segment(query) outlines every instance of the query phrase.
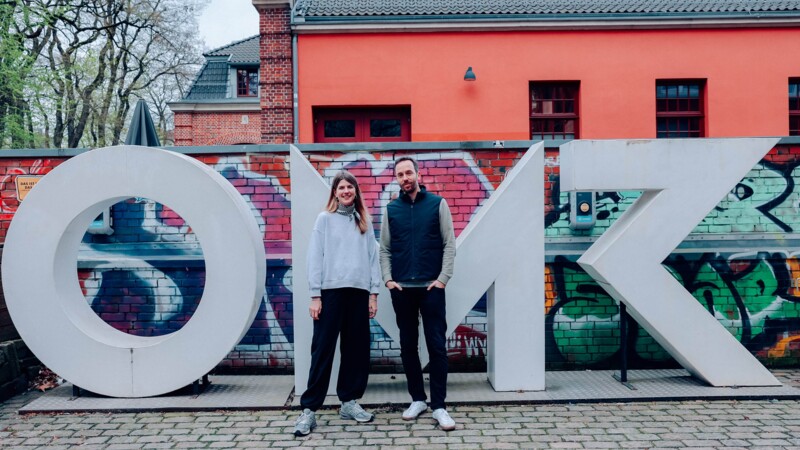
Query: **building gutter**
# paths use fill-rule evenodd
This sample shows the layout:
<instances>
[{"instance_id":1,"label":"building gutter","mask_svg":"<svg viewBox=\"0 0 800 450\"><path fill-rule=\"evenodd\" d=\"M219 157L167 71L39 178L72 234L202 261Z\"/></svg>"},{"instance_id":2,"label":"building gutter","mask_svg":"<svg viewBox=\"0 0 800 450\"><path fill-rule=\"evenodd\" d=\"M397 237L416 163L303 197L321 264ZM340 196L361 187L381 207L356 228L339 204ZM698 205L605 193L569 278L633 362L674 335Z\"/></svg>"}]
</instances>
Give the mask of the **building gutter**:
<instances>
[{"instance_id":1,"label":"building gutter","mask_svg":"<svg viewBox=\"0 0 800 450\"><path fill-rule=\"evenodd\" d=\"M257 102L239 102L235 103L231 102L195 102L182 101L178 102L172 102L168 103L169 108L174 112L260 112L260 104Z\"/></svg>"},{"instance_id":2,"label":"building gutter","mask_svg":"<svg viewBox=\"0 0 800 450\"><path fill-rule=\"evenodd\" d=\"M298 35L295 29L295 19L299 16L298 11L298 3L292 1L290 13L290 25L292 37L292 84L293 94L292 98L293 110L293 144L299 144L299 83L298 78L299 74L298 39Z\"/></svg>"},{"instance_id":3,"label":"building gutter","mask_svg":"<svg viewBox=\"0 0 800 450\"><path fill-rule=\"evenodd\" d=\"M299 88L298 84L299 64L297 38L297 34L293 32L292 35L292 84L293 94L292 98L293 112L293 141L296 145L299 141Z\"/></svg>"},{"instance_id":4,"label":"building gutter","mask_svg":"<svg viewBox=\"0 0 800 450\"><path fill-rule=\"evenodd\" d=\"M406 32L507 31L598 30L674 29L679 28L695 29L702 28L767 28L800 26L800 12L785 15L769 14L735 15L680 16L659 14L641 15L634 17L623 17L619 15L563 16L516 15L510 16L465 15L453 16L383 16L292 17L292 26L295 33L302 34L327 33Z\"/></svg>"}]
</instances>

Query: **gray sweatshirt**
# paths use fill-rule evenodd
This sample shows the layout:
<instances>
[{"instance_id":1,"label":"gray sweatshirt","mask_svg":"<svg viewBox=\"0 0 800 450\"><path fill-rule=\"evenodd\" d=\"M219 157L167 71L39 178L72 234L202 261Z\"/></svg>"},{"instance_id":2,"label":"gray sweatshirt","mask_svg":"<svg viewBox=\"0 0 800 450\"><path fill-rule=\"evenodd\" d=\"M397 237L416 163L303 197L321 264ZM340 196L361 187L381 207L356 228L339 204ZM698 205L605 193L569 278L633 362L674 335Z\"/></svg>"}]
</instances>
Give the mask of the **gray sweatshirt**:
<instances>
[{"instance_id":1,"label":"gray sweatshirt","mask_svg":"<svg viewBox=\"0 0 800 450\"><path fill-rule=\"evenodd\" d=\"M366 290L373 294L377 294L381 283L378 249L374 234L370 229L362 235L354 219L343 215L324 211L317 217L310 241L307 261L309 289L312 297L319 297L322 289L332 289L349 287Z\"/></svg>"}]
</instances>

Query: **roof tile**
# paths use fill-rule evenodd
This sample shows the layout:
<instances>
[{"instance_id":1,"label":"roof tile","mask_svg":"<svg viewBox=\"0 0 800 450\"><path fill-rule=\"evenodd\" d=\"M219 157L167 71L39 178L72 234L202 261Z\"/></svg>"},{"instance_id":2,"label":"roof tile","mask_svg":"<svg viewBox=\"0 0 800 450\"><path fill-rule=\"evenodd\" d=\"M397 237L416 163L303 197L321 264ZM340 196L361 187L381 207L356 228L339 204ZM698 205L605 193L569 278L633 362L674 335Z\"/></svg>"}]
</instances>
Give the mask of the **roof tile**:
<instances>
[{"instance_id":1,"label":"roof tile","mask_svg":"<svg viewBox=\"0 0 800 450\"><path fill-rule=\"evenodd\" d=\"M235 64L258 64L260 56L259 51L259 35L255 35L206 52L204 56L230 56L230 63Z\"/></svg>"},{"instance_id":2,"label":"roof tile","mask_svg":"<svg viewBox=\"0 0 800 450\"><path fill-rule=\"evenodd\" d=\"M228 63L224 61L207 61L200 71L198 76L185 98L187 100L199 100L225 98L227 93Z\"/></svg>"},{"instance_id":3,"label":"roof tile","mask_svg":"<svg viewBox=\"0 0 800 450\"><path fill-rule=\"evenodd\" d=\"M732 0L728 1L714 0L296 0L295 15L308 18L325 17L410 16L520 15L543 16L572 14L585 15L634 15L673 14L692 15L770 13L800 13L800 0Z\"/></svg>"}]
</instances>

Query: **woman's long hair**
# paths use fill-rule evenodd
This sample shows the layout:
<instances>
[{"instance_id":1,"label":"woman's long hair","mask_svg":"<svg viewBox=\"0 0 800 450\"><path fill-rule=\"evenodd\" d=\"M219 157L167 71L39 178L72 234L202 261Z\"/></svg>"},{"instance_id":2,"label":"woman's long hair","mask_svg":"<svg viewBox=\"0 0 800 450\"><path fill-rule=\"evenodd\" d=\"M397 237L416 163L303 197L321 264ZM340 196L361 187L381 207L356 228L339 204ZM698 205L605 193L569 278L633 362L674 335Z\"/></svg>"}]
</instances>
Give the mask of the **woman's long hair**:
<instances>
[{"instance_id":1,"label":"woman's long hair","mask_svg":"<svg viewBox=\"0 0 800 450\"><path fill-rule=\"evenodd\" d=\"M371 218L366 208L360 188L356 179L350 172L343 170L336 174L332 182L329 198L326 209L329 212L336 212L339 203L336 197L336 191L340 182L344 180L355 187L356 194L354 202L355 210L358 219L356 223L361 233L364 234L370 228Z\"/></svg>"}]
</instances>

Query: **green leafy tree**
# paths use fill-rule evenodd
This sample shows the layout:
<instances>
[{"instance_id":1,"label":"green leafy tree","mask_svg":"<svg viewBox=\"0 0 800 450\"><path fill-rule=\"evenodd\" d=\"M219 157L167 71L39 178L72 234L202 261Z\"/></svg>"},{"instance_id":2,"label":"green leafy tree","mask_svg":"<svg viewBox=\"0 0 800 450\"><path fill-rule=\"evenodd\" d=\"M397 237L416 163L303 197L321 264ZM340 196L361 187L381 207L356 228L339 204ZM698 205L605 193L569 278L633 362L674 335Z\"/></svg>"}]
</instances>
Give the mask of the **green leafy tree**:
<instances>
[{"instance_id":1,"label":"green leafy tree","mask_svg":"<svg viewBox=\"0 0 800 450\"><path fill-rule=\"evenodd\" d=\"M157 99L156 121L165 126L169 121L168 110L161 105L179 98L202 61L196 17L208 0L0 0L0 147L94 147L118 144L122 139L132 106L138 98ZM164 93L170 93L176 97L164 99Z\"/></svg>"},{"instance_id":2,"label":"green leafy tree","mask_svg":"<svg viewBox=\"0 0 800 450\"><path fill-rule=\"evenodd\" d=\"M47 43L43 35L49 19L49 2L37 2L30 0L0 0L0 147L35 147L33 124L33 113L30 106L29 98L32 93L32 86L28 82L39 54Z\"/></svg>"}]
</instances>

